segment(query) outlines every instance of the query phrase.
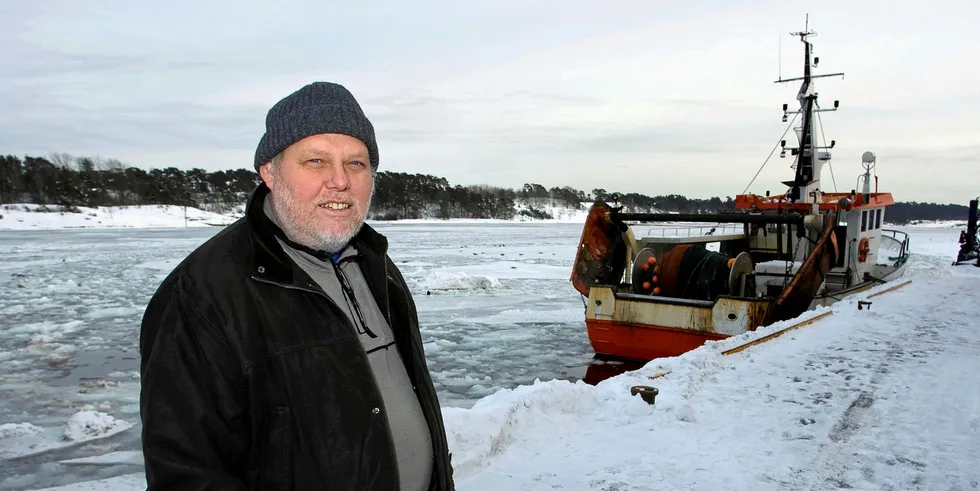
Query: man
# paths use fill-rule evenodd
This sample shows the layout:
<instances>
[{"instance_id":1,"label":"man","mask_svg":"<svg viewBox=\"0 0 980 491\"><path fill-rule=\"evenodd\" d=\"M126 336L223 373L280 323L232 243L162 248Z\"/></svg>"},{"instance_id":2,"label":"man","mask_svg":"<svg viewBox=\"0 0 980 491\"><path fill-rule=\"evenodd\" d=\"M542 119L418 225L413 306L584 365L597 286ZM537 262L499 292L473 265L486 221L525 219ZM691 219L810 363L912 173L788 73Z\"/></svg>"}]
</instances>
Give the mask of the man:
<instances>
[{"instance_id":1,"label":"man","mask_svg":"<svg viewBox=\"0 0 980 491\"><path fill-rule=\"evenodd\" d=\"M165 279L145 309L141 333L141 392L142 440L148 489L152 490L452 490L451 464L439 404L425 361L415 305L403 277L387 255L387 239L364 223L373 193L378 154L373 127L352 95L341 85L319 82L303 87L271 107L266 119L266 131L255 152L255 166L263 180L248 201L245 216L195 250Z\"/></svg>"}]
</instances>

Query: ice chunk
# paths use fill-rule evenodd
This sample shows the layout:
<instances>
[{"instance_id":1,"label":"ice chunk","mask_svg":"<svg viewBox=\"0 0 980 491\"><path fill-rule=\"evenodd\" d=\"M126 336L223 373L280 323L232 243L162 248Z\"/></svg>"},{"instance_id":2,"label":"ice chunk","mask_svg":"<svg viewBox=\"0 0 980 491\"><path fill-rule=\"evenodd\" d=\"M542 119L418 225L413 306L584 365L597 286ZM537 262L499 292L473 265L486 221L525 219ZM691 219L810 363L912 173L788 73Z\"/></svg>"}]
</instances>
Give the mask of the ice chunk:
<instances>
[{"instance_id":1,"label":"ice chunk","mask_svg":"<svg viewBox=\"0 0 980 491\"><path fill-rule=\"evenodd\" d=\"M469 275L464 272L457 272L435 271L430 274L422 281L420 286L427 290L462 290L485 289L496 288L501 286L500 281L496 278L491 276Z\"/></svg>"},{"instance_id":2,"label":"ice chunk","mask_svg":"<svg viewBox=\"0 0 980 491\"><path fill-rule=\"evenodd\" d=\"M42 428L29 423L9 423L7 424L0 425L0 439L17 437L21 437L39 434L44 430Z\"/></svg>"},{"instance_id":3,"label":"ice chunk","mask_svg":"<svg viewBox=\"0 0 980 491\"><path fill-rule=\"evenodd\" d=\"M64 436L68 440L85 440L95 438L120 431L131 427L131 424L124 421L118 420L105 413L93 411L82 411L73 415L65 426Z\"/></svg>"}]
</instances>

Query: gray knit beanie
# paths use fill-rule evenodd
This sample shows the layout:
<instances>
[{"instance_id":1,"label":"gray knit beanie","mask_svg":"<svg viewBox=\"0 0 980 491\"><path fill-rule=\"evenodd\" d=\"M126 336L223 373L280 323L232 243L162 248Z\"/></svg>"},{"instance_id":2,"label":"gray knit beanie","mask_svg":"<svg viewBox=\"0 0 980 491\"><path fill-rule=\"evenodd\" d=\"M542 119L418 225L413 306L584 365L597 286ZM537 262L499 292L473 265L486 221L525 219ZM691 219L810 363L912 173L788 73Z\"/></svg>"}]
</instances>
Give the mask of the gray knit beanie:
<instances>
[{"instance_id":1,"label":"gray knit beanie","mask_svg":"<svg viewBox=\"0 0 980 491\"><path fill-rule=\"evenodd\" d=\"M279 101L269 110L266 120L266 131L260 141L256 150L254 163L256 170L292 144L309 136L325 133L336 133L348 135L364 142L368 150L372 169L377 169L379 162L378 151L373 127L352 94L342 85L326 82L315 82L303 87Z\"/></svg>"}]
</instances>

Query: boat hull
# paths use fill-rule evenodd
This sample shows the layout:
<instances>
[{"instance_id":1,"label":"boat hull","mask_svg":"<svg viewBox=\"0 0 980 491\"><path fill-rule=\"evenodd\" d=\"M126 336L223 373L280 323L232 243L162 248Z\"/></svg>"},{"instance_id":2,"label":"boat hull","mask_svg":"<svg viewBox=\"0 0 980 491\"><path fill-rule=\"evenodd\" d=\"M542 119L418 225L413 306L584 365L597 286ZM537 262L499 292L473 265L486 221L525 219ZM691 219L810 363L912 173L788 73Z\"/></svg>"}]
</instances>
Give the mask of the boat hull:
<instances>
[{"instance_id":1,"label":"boat hull","mask_svg":"<svg viewBox=\"0 0 980 491\"><path fill-rule=\"evenodd\" d=\"M681 305L633 300L633 295L614 295L610 288L594 287L590 299L590 304L596 300L613 312L611 316L603 316L601 310L589 308L586 313L586 326L590 342L596 354L612 357L646 362L658 358L678 356L701 346L708 341L719 340L750 331L771 323L765 321L767 303L749 299L723 298L711 305ZM865 292L883 283L879 281L868 281L834 293L815 297L807 310L830 306L853 295ZM887 281L902 277L904 270L904 264L883 278ZM734 320L729 324L724 323L729 320Z\"/></svg>"},{"instance_id":2,"label":"boat hull","mask_svg":"<svg viewBox=\"0 0 980 491\"><path fill-rule=\"evenodd\" d=\"M713 301L686 300L618 292L608 285L592 285L586 309L586 327L593 349L597 354L642 361L678 355L696 348L711 340L718 340L743 333L761 324L765 318L770 303L769 299L745 299L723 296Z\"/></svg>"},{"instance_id":3,"label":"boat hull","mask_svg":"<svg viewBox=\"0 0 980 491\"><path fill-rule=\"evenodd\" d=\"M603 320L586 320L588 335L594 351L598 354L619 358L646 361L658 358L678 356L701 346L707 341L725 339L727 335L665 326L649 325Z\"/></svg>"}]
</instances>

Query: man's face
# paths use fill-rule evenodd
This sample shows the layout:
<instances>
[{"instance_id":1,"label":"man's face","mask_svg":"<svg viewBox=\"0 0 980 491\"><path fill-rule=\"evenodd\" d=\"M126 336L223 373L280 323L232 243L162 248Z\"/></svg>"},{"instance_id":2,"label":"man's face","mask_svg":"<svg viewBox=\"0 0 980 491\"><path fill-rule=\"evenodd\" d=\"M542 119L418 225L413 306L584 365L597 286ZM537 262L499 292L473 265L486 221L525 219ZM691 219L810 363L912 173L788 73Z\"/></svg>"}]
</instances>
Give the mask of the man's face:
<instances>
[{"instance_id":1,"label":"man's face","mask_svg":"<svg viewBox=\"0 0 980 491\"><path fill-rule=\"evenodd\" d=\"M260 167L260 175L269 188L273 208L283 230L291 240L311 248L332 252L340 251L360 229L366 219L374 189L374 181L366 145L356 138L339 134L319 134L302 139L283 150L277 169L270 162Z\"/></svg>"}]
</instances>

